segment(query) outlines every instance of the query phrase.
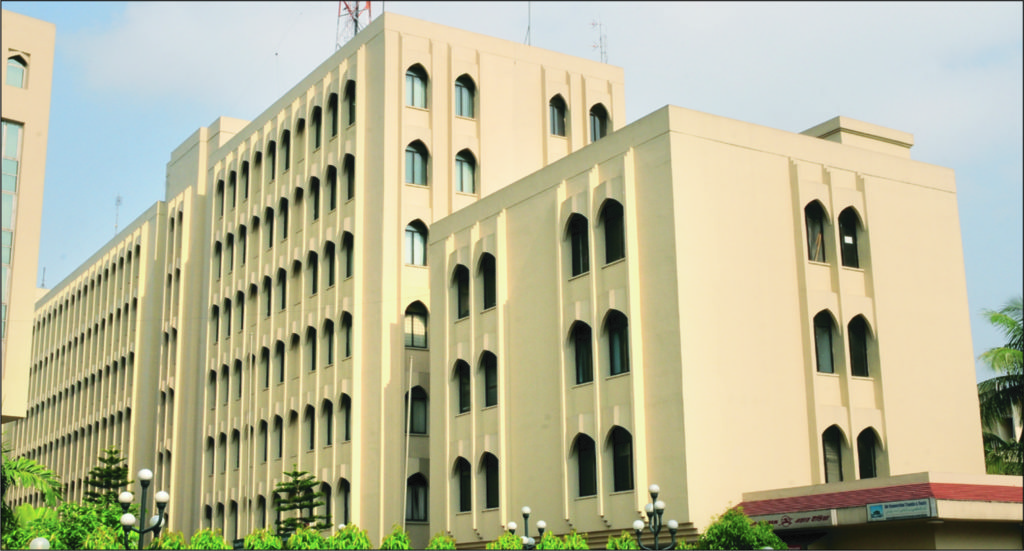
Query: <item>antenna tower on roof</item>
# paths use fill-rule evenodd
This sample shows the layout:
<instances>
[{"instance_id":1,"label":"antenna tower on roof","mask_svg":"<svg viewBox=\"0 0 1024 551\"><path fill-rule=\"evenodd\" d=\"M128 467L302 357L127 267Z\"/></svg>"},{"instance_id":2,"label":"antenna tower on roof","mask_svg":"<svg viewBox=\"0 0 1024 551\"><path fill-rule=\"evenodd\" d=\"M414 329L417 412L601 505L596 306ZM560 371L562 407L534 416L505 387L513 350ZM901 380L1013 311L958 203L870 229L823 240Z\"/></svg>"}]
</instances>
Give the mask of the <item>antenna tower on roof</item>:
<instances>
[{"instance_id":1,"label":"antenna tower on roof","mask_svg":"<svg viewBox=\"0 0 1024 551\"><path fill-rule=\"evenodd\" d=\"M361 28L365 27L372 18L371 5L371 1L347 1L343 0L339 1L338 20L336 31L336 50L341 48L343 44L355 36ZM365 13L366 17L366 25L361 21Z\"/></svg>"},{"instance_id":2,"label":"antenna tower on roof","mask_svg":"<svg viewBox=\"0 0 1024 551\"><path fill-rule=\"evenodd\" d=\"M608 63L607 54L607 39L602 22L599 19L595 21L592 21L591 25L598 31L598 42L592 45L592 48L600 50L600 59L602 63Z\"/></svg>"}]
</instances>

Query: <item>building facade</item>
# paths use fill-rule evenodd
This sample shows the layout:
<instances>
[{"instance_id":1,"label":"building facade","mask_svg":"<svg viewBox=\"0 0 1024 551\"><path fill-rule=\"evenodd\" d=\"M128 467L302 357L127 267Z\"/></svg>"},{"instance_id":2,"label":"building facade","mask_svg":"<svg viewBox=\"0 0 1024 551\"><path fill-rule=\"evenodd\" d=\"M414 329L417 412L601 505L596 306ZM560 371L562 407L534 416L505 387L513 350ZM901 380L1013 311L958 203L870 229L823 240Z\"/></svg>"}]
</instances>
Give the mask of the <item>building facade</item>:
<instances>
[{"instance_id":1,"label":"building facade","mask_svg":"<svg viewBox=\"0 0 1024 551\"><path fill-rule=\"evenodd\" d=\"M55 28L53 24L3 10L0 47L5 59L2 111L3 180L0 201L0 233L2 237L0 265L0 362L2 366L2 423L26 416L30 361L30 347L20 344L31 342L32 333L46 157L55 37Z\"/></svg>"},{"instance_id":2,"label":"building facade","mask_svg":"<svg viewBox=\"0 0 1024 551\"><path fill-rule=\"evenodd\" d=\"M631 527L655 482L687 535L748 493L934 470L981 474L983 468L953 172L910 160L911 135L840 118L798 135L669 106L625 127L623 72L618 68L387 13L378 18L251 122L220 118L182 142L167 165L165 197L35 304L28 418L12 425L14 449L58 470L72 499L81 499L85 475L108 444L125 450L131 471L153 468L155 487L170 492L169 528L187 533L213 526L233 540L274 522L274 487L296 469L318 477L333 524L356 523L377 543L399 521L421 548L439 530L454 535L462 546L479 547L499 536L526 504L558 534L576 529L598 539ZM38 502L38 496L21 492L17 502Z\"/></svg>"}]
</instances>

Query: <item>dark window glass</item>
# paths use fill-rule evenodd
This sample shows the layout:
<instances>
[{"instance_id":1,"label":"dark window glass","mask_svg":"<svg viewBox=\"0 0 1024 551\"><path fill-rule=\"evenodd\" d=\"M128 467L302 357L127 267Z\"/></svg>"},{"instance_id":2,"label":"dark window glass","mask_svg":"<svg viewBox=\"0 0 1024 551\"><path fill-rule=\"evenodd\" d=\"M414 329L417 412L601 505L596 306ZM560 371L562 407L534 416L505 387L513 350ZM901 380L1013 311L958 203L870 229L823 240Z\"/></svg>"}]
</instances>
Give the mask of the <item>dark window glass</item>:
<instances>
[{"instance_id":1,"label":"dark window glass","mask_svg":"<svg viewBox=\"0 0 1024 551\"><path fill-rule=\"evenodd\" d=\"M582 434L577 437L576 448L578 479L579 497L596 495L597 489L596 453L594 440Z\"/></svg>"},{"instance_id":2,"label":"dark window glass","mask_svg":"<svg viewBox=\"0 0 1024 551\"><path fill-rule=\"evenodd\" d=\"M462 75L456 80L455 87L455 112L456 116L474 118L474 99L475 87L471 78L467 75Z\"/></svg>"},{"instance_id":3,"label":"dark window glass","mask_svg":"<svg viewBox=\"0 0 1024 551\"><path fill-rule=\"evenodd\" d=\"M873 430L869 428L862 431L857 439L859 470L860 479L872 478L877 477L876 452L877 439Z\"/></svg>"},{"instance_id":4,"label":"dark window glass","mask_svg":"<svg viewBox=\"0 0 1024 551\"><path fill-rule=\"evenodd\" d=\"M607 328L609 347L610 375L615 375L629 371L628 321L622 313L617 311L613 311L609 313L607 324Z\"/></svg>"},{"instance_id":5,"label":"dark window glass","mask_svg":"<svg viewBox=\"0 0 1024 551\"><path fill-rule=\"evenodd\" d=\"M470 411L471 407L471 389L470 370L468 364L460 360L456 366L456 373L458 386L459 408L459 413L464 413Z\"/></svg>"},{"instance_id":6,"label":"dark window glass","mask_svg":"<svg viewBox=\"0 0 1024 551\"><path fill-rule=\"evenodd\" d=\"M330 136L333 137L337 136L339 128L338 97L337 93L333 93L329 95L327 111L328 110L329 125L330 131Z\"/></svg>"},{"instance_id":7,"label":"dark window glass","mask_svg":"<svg viewBox=\"0 0 1024 551\"><path fill-rule=\"evenodd\" d=\"M346 181L347 199L351 199L354 197L355 185L355 160L353 155L348 154L345 156L343 168Z\"/></svg>"},{"instance_id":8,"label":"dark window glass","mask_svg":"<svg viewBox=\"0 0 1024 551\"><path fill-rule=\"evenodd\" d=\"M428 313L425 307L418 300L407 308L405 316L405 346L411 348L427 348L427 329Z\"/></svg>"},{"instance_id":9,"label":"dark window glass","mask_svg":"<svg viewBox=\"0 0 1024 551\"><path fill-rule=\"evenodd\" d=\"M481 260L481 273L483 281L483 309L485 310L496 306L496 269L494 256L489 254L484 254Z\"/></svg>"},{"instance_id":10,"label":"dark window glass","mask_svg":"<svg viewBox=\"0 0 1024 551\"><path fill-rule=\"evenodd\" d=\"M581 384L591 382L593 378L592 330L586 323L578 322L574 325L572 337L574 348L576 380L576 384Z\"/></svg>"},{"instance_id":11,"label":"dark window glass","mask_svg":"<svg viewBox=\"0 0 1024 551\"><path fill-rule=\"evenodd\" d=\"M405 159L405 182L418 185L427 185L427 156L425 147L417 141L411 144L406 148Z\"/></svg>"},{"instance_id":12,"label":"dark window glass","mask_svg":"<svg viewBox=\"0 0 1024 551\"><path fill-rule=\"evenodd\" d=\"M838 428L834 425L825 430L822 436L822 443L824 455L826 483L841 482L843 479L841 456L842 434Z\"/></svg>"},{"instance_id":13,"label":"dark window glass","mask_svg":"<svg viewBox=\"0 0 1024 551\"><path fill-rule=\"evenodd\" d=\"M867 345L868 335L868 330L867 325L863 317L857 316L848 324L848 334L850 350L851 368L851 372L853 376L867 377L870 375Z\"/></svg>"},{"instance_id":14,"label":"dark window glass","mask_svg":"<svg viewBox=\"0 0 1024 551\"><path fill-rule=\"evenodd\" d=\"M613 450L613 466L614 492L632 490L634 486L633 479L633 461L632 438L629 432L617 426L612 432L611 438Z\"/></svg>"},{"instance_id":15,"label":"dark window glass","mask_svg":"<svg viewBox=\"0 0 1024 551\"><path fill-rule=\"evenodd\" d=\"M549 101L550 134L558 136L566 136L566 131L565 119L566 111L566 105L564 100L560 95L556 95Z\"/></svg>"},{"instance_id":16,"label":"dark window glass","mask_svg":"<svg viewBox=\"0 0 1024 551\"><path fill-rule=\"evenodd\" d=\"M486 494L485 507L488 509L499 507L499 467L497 458L493 455L488 453L484 455L484 461L486 484Z\"/></svg>"},{"instance_id":17,"label":"dark window glass","mask_svg":"<svg viewBox=\"0 0 1024 551\"><path fill-rule=\"evenodd\" d=\"M590 111L590 139L591 143L595 142L607 135L608 115L606 110L602 104L595 104Z\"/></svg>"},{"instance_id":18,"label":"dark window glass","mask_svg":"<svg viewBox=\"0 0 1024 551\"><path fill-rule=\"evenodd\" d=\"M346 82L345 93L345 102L347 107L348 123L350 126L356 122L356 85L354 81L350 80Z\"/></svg>"},{"instance_id":19,"label":"dark window glass","mask_svg":"<svg viewBox=\"0 0 1024 551\"><path fill-rule=\"evenodd\" d=\"M410 477L407 482L407 493L406 516L406 521L425 522L428 520L427 512L428 508L428 486L425 478L422 474L418 473Z\"/></svg>"},{"instance_id":20,"label":"dark window glass","mask_svg":"<svg viewBox=\"0 0 1024 551\"><path fill-rule=\"evenodd\" d=\"M428 401L426 393L421 387L417 386L412 389L407 407L411 405L411 414L407 416L410 424L409 431L412 434L427 434L427 429Z\"/></svg>"},{"instance_id":21,"label":"dark window glass","mask_svg":"<svg viewBox=\"0 0 1024 551\"><path fill-rule=\"evenodd\" d=\"M825 214L819 203L815 201L805 207L805 217L807 229L808 255L809 260L820 262L827 262L824 227L825 219Z\"/></svg>"},{"instance_id":22,"label":"dark window glass","mask_svg":"<svg viewBox=\"0 0 1024 551\"><path fill-rule=\"evenodd\" d=\"M833 324L831 315L827 311L823 311L815 316L814 321L816 360L817 371L823 373L834 373L833 352Z\"/></svg>"},{"instance_id":23,"label":"dark window glass","mask_svg":"<svg viewBox=\"0 0 1024 551\"><path fill-rule=\"evenodd\" d=\"M469 272L465 266L460 265L456 267L454 275L456 288L457 300L457 319L468 318L470 310L470 301Z\"/></svg>"},{"instance_id":24,"label":"dark window glass","mask_svg":"<svg viewBox=\"0 0 1024 551\"><path fill-rule=\"evenodd\" d=\"M854 268L859 268L859 260L857 235L858 221L855 211L851 208L846 208L840 215L838 221L841 243L841 259L843 266Z\"/></svg>"},{"instance_id":25,"label":"dark window glass","mask_svg":"<svg viewBox=\"0 0 1024 551\"><path fill-rule=\"evenodd\" d=\"M427 85L428 79L425 70L419 65L414 65L407 70L406 77L406 105L416 107L423 108L427 108Z\"/></svg>"},{"instance_id":26,"label":"dark window glass","mask_svg":"<svg viewBox=\"0 0 1024 551\"><path fill-rule=\"evenodd\" d=\"M589 271L588 223L586 218L575 213L569 220L568 228L571 248L571 272L572 276L577 276Z\"/></svg>"},{"instance_id":27,"label":"dark window glass","mask_svg":"<svg viewBox=\"0 0 1024 551\"><path fill-rule=\"evenodd\" d=\"M469 512L472 508L472 488L471 484L472 476L471 467L468 461L460 457L456 463L456 469L458 474L459 494L459 512Z\"/></svg>"},{"instance_id":28,"label":"dark window glass","mask_svg":"<svg viewBox=\"0 0 1024 551\"><path fill-rule=\"evenodd\" d=\"M606 263L610 263L625 257L625 241L623 219L623 208L621 204L616 201L610 200L606 204L602 210L601 221L604 226L606 253Z\"/></svg>"},{"instance_id":29,"label":"dark window glass","mask_svg":"<svg viewBox=\"0 0 1024 551\"><path fill-rule=\"evenodd\" d=\"M484 352L482 361L483 365L485 387L484 398L484 407L496 406L498 402L498 386L497 359L495 355L489 352Z\"/></svg>"}]
</instances>

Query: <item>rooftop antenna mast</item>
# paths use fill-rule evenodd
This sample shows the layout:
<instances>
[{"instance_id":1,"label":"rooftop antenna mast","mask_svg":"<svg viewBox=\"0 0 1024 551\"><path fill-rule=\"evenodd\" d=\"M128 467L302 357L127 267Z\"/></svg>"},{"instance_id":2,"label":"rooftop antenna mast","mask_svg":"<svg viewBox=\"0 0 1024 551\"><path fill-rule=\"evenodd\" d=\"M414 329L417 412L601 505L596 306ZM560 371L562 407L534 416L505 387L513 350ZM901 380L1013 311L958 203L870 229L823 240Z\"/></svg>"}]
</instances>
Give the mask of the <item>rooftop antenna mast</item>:
<instances>
[{"instance_id":1,"label":"rooftop antenna mast","mask_svg":"<svg viewBox=\"0 0 1024 551\"><path fill-rule=\"evenodd\" d=\"M531 45L531 29L532 13L532 9L531 2L527 2L528 4L528 23L525 40L524 41L527 45Z\"/></svg>"},{"instance_id":2,"label":"rooftop antenna mast","mask_svg":"<svg viewBox=\"0 0 1024 551\"><path fill-rule=\"evenodd\" d=\"M598 42L592 45L592 48L599 49L600 55L600 59L602 63L608 63L607 54L607 40L603 24L599 19L595 21L592 21L591 25L598 31Z\"/></svg>"},{"instance_id":3,"label":"rooftop antenna mast","mask_svg":"<svg viewBox=\"0 0 1024 551\"><path fill-rule=\"evenodd\" d=\"M115 220L114 235L116 236L118 232L118 222L119 208L122 203L122 197L118 194L115 199Z\"/></svg>"},{"instance_id":4,"label":"rooftop antenna mast","mask_svg":"<svg viewBox=\"0 0 1024 551\"><path fill-rule=\"evenodd\" d=\"M364 25L362 25L361 17L365 14L367 15L367 21L372 20L372 13L370 8L371 2L367 1L362 2L341 0L343 1L339 1L338 22L336 30L336 50L340 49L342 45L357 34ZM342 24L343 20L345 20L344 28Z\"/></svg>"}]
</instances>

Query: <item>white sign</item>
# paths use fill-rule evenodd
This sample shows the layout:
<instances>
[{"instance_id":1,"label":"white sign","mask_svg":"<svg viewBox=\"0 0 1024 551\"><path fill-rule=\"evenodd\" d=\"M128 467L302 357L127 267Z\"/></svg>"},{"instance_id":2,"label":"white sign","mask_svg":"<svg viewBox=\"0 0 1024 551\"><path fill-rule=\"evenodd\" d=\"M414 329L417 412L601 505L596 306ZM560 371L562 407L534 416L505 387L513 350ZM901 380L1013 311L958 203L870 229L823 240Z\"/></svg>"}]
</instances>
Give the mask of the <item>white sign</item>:
<instances>
[{"instance_id":1,"label":"white sign","mask_svg":"<svg viewBox=\"0 0 1024 551\"><path fill-rule=\"evenodd\" d=\"M812 527L831 526L836 525L836 517L834 508L824 510L808 511L789 513L754 516L750 520L757 522L767 522L775 530L787 530L800 529Z\"/></svg>"},{"instance_id":2,"label":"white sign","mask_svg":"<svg viewBox=\"0 0 1024 551\"><path fill-rule=\"evenodd\" d=\"M917 499L866 505L867 509L868 521L880 521L919 518L926 518L935 516L934 500L931 498L924 498L922 499Z\"/></svg>"}]
</instances>

